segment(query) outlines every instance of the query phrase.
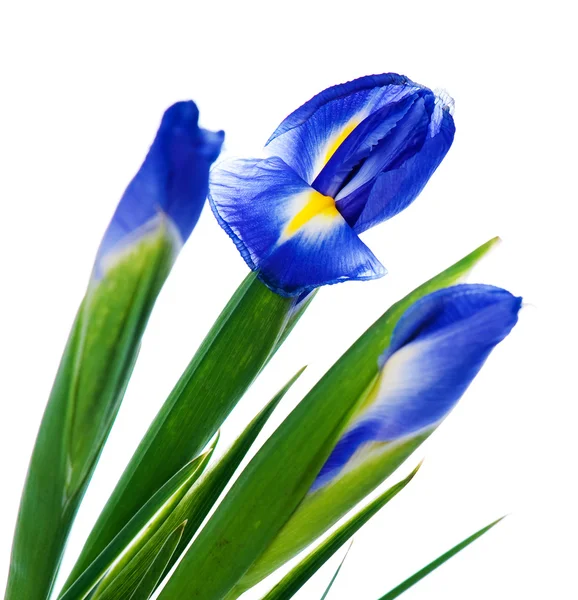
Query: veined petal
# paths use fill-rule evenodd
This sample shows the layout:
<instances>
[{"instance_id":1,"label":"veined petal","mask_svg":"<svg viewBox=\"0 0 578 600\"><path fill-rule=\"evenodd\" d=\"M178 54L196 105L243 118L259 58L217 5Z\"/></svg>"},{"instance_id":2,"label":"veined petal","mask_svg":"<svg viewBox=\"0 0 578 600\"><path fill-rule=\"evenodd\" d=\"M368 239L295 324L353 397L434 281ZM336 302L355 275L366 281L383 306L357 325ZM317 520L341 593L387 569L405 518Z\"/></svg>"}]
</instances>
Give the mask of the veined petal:
<instances>
[{"instance_id":1,"label":"veined petal","mask_svg":"<svg viewBox=\"0 0 578 600\"><path fill-rule=\"evenodd\" d=\"M425 297L408 309L397 325L389 348L382 359L383 365L380 376L365 405L339 441L312 489L314 491L336 477L344 470L363 460L361 453L368 451L373 443L395 443L434 428L447 416L474 378L497 343L503 340L517 322L521 299L502 289L483 285L459 285L442 290Z\"/></svg>"},{"instance_id":2,"label":"veined petal","mask_svg":"<svg viewBox=\"0 0 578 600\"><path fill-rule=\"evenodd\" d=\"M358 125L374 112L391 103L398 101L422 88L405 77L392 73L380 75L362 77L353 81L331 87L318 94L286 118L278 127L267 143L271 154L280 157L298 173L307 183L311 184L339 147Z\"/></svg>"},{"instance_id":3,"label":"veined petal","mask_svg":"<svg viewBox=\"0 0 578 600\"><path fill-rule=\"evenodd\" d=\"M338 209L357 232L362 232L396 215L412 203L422 190L447 153L452 144L455 132L455 126L450 111L444 108L436 101L435 106L431 107L431 117L429 123L424 123L425 113L421 113L416 109L406 122L406 128L400 127L396 133L401 137L405 132L406 136L403 141L408 151L397 156L393 163L388 153L388 139L382 142L383 147L375 149L358 173L340 192L336 199ZM416 129L411 129L412 122Z\"/></svg>"},{"instance_id":4,"label":"veined petal","mask_svg":"<svg viewBox=\"0 0 578 600\"><path fill-rule=\"evenodd\" d=\"M387 147L391 156L390 161L398 154L395 142L399 135L394 135L408 120L408 112L416 112L416 103L423 97L429 97L433 109L433 94L430 90L424 89L405 96L399 101L390 102L364 119L346 138L332 155L312 184L314 188L322 193L338 198L346 180L350 179L356 168L360 168L360 172L367 170L365 163L359 167L360 163L383 146L384 139L392 139L393 143L388 143ZM387 156L381 161L383 165L378 167L377 174L387 165ZM423 129L425 138L427 123ZM425 111L421 102L421 113ZM429 114L426 119L429 123ZM405 126L406 131L410 128ZM350 188L350 184L345 187Z\"/></svg>"},{"instance_id":5,"label":"veined petal","mask_svg":"<svg viewBox=\"0 0 578 600\"><path fill-rule=\"evenodd\" d=\"M333 223L325 223L318 219L314 220L295 235L280 245L260 264L260 277L272 290L282 295L298 295L323 285L328 285L350 280L368 280L382 277L387 272L374 255L340 216L335 216Z\"/></svg>"},{"instance_id":6,"label":"veined petal","mask_svg":"<svg viewBox=\"0 0 578 600\"><path fill-rule=\"evenodd\" d=\"M418 152L424 144L430 121L430 117L433 110L434 102L432 96L425 98L416 95L410 99L413 100L404 113L395 123L388 135L380 140L378 145L363 164L355 175L344 187L340 189L336 199L346 198L353 192L367 183L371 183L381 172L393 169ZM426 104L426 98L430 102Z\"/></svg>"},{"instance_id":7,"label":"veined petal","mask_svg":"<svg viewBox=\"0 0 578 600\"><path fill-rule=\"evenodd\" d=\"M235 159L222 162L212 172L210 177L209 202L216 218L219 223L232 239L250 268L256 270L261 260L269 254L280 238L284 229L299 210L291 210L292 204L296 203L310 191L310 187L278 158L268 159Z\"/></svg>"},{"instance_id":8,"label":"veined petal","mask_svg":"<svg viewBox=\"0 0 578 600\"><path fill-rule=\"evenodd\" d=\"M268 159L236 160L221 165L212 173L209 199L216 218L233 240L246 262L272 290L282 295L297 295L322 285L352 279L368 279L382 276L385 271L372 253L361 241L336 210L333 199L323 195L312 188L280 158L273 157Z\"/></svg>"},{"instance_id":9,"label":"veined petal","mask_svg":"<svg viewBox=\"0 0 578 600\"><path fill-rule=\"evenodd\" d=\"M198 109L193 101L175 103L165 113L154 141L140 169L124 193L104 237L98 252L95 269L96 275L100 276L104 264L110 261L109 254L121 251L135 239L155 228L167 217L176 238L175 242L179 247L187 240L199 217L207 195L209 167L219 154L224 136L223 132L210 132L198 127Z\"/></svg>"}]
</instances>

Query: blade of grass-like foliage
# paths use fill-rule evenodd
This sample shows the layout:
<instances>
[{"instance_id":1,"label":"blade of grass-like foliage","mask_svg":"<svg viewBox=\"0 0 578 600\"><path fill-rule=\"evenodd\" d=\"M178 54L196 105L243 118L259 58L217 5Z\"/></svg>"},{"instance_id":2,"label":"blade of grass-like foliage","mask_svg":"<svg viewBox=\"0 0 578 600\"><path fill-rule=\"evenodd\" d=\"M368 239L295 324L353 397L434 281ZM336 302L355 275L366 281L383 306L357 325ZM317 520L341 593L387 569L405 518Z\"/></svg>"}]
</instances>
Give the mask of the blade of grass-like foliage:
<instances>
[{"instance_id":1,"label":"blade of grass-like foliage","mask_svg":"<svg viewBox=\"0 0 578 600\"><path fill-rule=\"evenodd\" d=\"M338 566L327 587L320 600L325 600L327 597L334 583L337 578L342 567L347 557L353 543L353 539Z\"/></svg>"},{"instance_id":2,"label":"blade of grass-like foliage","mask_svg":"<svg viewBox=\"0 0 578 600\"><path fill-rule=\"evenodd\" d=\"M59 600L81 600L87 597L114 563L124 554L126 560L137 552L164 522L202 473L209 461L216 443L208 451L192 461L182 469L161 488L129 522L114 539L72 585L66 592L59 596Z\"/></svg>"},{"instance_id":3,"label":"blade of grass-like foliage","mask_svg":"<svg viewBox=\"0 0 578 600\"><path fill-rule=\"evenodd\" d=\"M180 541L186 523L183 523L180 527L174 530L169 536L154 559L148 570L134 591L127 600L148 600L153 593L162 576L163 573L169 561L173 555ZM118 597L118 600L124 600L125 597Z\"/></svg>"},{"instance_id":4,"label":"blade of grass-like foliage","mask_svg":"<svg viewBox=\"0 0 578 600\"><path fill-rule=\"evenodd\" d=\"M451 284L460 279L491 246L491 241L472 253L410 294L387 311L337 362L294 410L262 447L235 483L212 517L188 550L159 596L160 600L177 600L190 597L206 599L236 597L234 587L242 576L271 543L303 499L332 450L344 427L370 383L378 375L378 359L389 342L395 325L408 306L427 293Z\"/></svg>"},{"instance_id":5,"label":"blade of grass-like foliage","mask_svg":"<svg viewBox=\"0 0 578 600\"><path fill-rule=\"evenodd\" d=\"M33 452L22 497L13 544L6 600L46 600L54 581L71 525L117 413L135 362L143 332L156 298L169 272L175 256L174 248L166 228L162 228L144 237L128 251L120 256L101 279L91 281L74 323L42 421Z\"/></svg>"},{"instance_id":6,"label":"blade of grass-like foliage","mask_svg":"<svg viewBox=\"0 0 578 600\"><path fill-rule=\"evenodd\" d=\"M503 516L472 535L432 562L397 586L378 600L393 600L399 596L428 575L451 558L487 532L502 520Z\"/></svg>"},{"instance_id":7,"label":"blade of grass-like foliage","mask_svg":"<svg viewBox=\"0 0 578 600\"><path fill-rule=\"evenodd\" d=\"M110 542L125 524L162 485L205 446L278 347L289 321L294 316L295 300L274 294L251 273L241 285L220 316L171 393L140 444L93 529L65 586L66 589Z\"/></svg>"},{"instance_id":8,"label":"blade of grass-like foliage","mask_svg":"<svg viewBox=\"0 0 578 600\"><path fill-rule=\"evenodd\" d=\"M90 600L148 600L153 593L160 580L168 562L176 550L186 523L183 523L168 536L158 549L157 554L151 558L146 567L139 574L140 579L133 580L130 589L123 585L117 585L117 578L122 577L123 573L115 571L116 575L111 581L108 577L104 580L105 586L101 584L89 596Z\"/></svg>"},{"instance_id":9,"label":"blade of grass-like foliage","mask_svg":"<svg viewBox=\"0 0 578 600\"><path fill-rule=\"evenodd\" d=\"M125 597L132 592L147 572L173 531L185 523L177 548L167 562L166 569L168 570L191 539L221 493L276 406L304 369L302 369L293 377L255 418L217 464L194 486L190 488L162 525L143 540L139 547L138 553L133 553L126 559L117 562L101 581L93 597L94 600L109 600Z\"/></svg>"},{"instance_id":10,"label":"blade of grass-like foliage","mask_svg":"<svg viewBox=\"0 0 578 600\"><path fill-rule=\"evenodd\" d=\"M336 552L374 515L403 489L407 486L419 470L420 464L404 479L397 483L360 510L351 518L342 525L289 572L278 583L262 600L285 600L293 597L296 592L309 580L312 575L320 569L331 556Z\"/></svg>"},{"instance_id":11,"label":"blade of grass-like foliage","mask_svg":"<svg viewBox=\"0 0 578 600\"><path fill-rule=\"evenodd\" d=\"M359 469L346 472L334 484L303 496L298 505L267 546L244 572L242 577L228 593L227 599L235 598L256 584L311 544L380 484L411 454L428 435L428 430L421 435L410 438L405 442L394 446L386 453L377 453ZM391 307L350 349L332 368L304 401L318 402L321 407L324 401L318 399L310 400L318 394L324 394L343 400L351 395L346 401L350 404L363 403L365 395L370 391L379 373L379 358L389 345L392 333L401 315L415 302L424 295L453 284L460 280L486 252L493 245L491 241L421 286ZM335 406L329 404L325 409L325 419L334 410ZM292 457L287 457L283 460L292 461Z\"/></svg>"},{"instance_id":12,"label":"blade of grass-like foliage","mask_svg":"<svg viewBox=\"0 0 578 600\"><path fill-rule=\"evenodd\" d=\"M187 515L188 523L177 551L169 563L167 570L170 569L187 546L203 521L232 477L270 416L287 392L304 371L306 367L302 367L252 421L227 452L215 466L209 470L190 495L190 508L186 506L189 502L188 498L183 499L180 509L183 515Z\"/></svg>"}]
</instances>

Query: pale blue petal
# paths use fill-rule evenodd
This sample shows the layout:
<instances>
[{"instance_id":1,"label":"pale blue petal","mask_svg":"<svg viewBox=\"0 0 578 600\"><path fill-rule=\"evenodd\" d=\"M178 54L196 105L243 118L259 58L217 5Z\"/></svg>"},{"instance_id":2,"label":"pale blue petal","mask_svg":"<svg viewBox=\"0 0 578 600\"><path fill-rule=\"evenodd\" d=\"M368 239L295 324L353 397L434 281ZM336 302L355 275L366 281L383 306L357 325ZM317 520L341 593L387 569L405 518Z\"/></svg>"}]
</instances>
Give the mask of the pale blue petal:
<instances>
[{"instance_id":1,"label":"pale blue petal","mask_svg":"<svg viewBox=\"0 0 578 600\"><path fill-rule=\"evenodd\" d=\"M426 124L417 109L413 114L414 129L398 130L398 134L407 133L404 141L406 151L392 157L385 139L382 148L375 150L357 174L339 194L337 198L337 208L357 232L362 232L394 216L409 206L421 192L447 153L452 144L455 132L454 121L449 111L444 110L437 126L436 133L432 136L431 122Z\"/></svg>"}]
</instances>

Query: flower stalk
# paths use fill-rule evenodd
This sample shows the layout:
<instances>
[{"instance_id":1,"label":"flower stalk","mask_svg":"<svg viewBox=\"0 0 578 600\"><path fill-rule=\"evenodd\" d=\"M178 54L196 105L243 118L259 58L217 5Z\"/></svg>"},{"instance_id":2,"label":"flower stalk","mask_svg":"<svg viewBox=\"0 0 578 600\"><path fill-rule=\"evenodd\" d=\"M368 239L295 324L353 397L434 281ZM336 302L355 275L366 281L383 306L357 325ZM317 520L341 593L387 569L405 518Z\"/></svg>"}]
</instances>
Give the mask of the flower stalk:
<instances>
[{"instance_id":1,"label":"flower stalk","mask_svg":"<svg viewBox=\"0 0 578 600\"><path fill-rule=\"evenodd\" d=\"M138 354L140 341L156 299L180 249L196 224L206 198L209 167L219 153L223 136L200 129L197 124L198 111L193 102L180 102L167 109L153 144L141 168L125 191L98 250L88 288L75 320L41 424L29 468L21 503L13 545L6 600L44 600L51 592L71 525L118 411Z\"/></svg>"}]
</instances>

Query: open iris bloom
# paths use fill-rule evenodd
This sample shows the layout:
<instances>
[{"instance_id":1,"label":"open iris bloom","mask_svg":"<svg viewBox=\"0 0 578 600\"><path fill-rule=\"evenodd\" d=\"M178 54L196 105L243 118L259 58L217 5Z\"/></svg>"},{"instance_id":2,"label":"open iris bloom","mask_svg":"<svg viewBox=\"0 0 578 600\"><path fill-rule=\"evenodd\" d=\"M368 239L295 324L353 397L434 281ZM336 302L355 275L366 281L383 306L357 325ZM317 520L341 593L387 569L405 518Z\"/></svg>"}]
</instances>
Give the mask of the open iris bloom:
<instances>
[{"instance_id":1,"label":"open iris bloom","mask_svg":"<svg viewBox=\"0 0 578 600\"><path fill-rule=\"evenodd\" d=\"M399 74L385 74L365 77L326 89L287 117L268 140L269 158L227 161L214 170L211 180L210 201L216 218L231 237L247 263L273 291L285 295L296 295L320 286L347 280L366 280L383 276L386 270L367 246L359 239L358 234L402 211L417 197L450 148L454 137L453 100L443 92L437 94Z\"/></svg>"},{"instance_id":2,"label":"open iris bloom","mask_svg":"<svg viewBox=\"0 0 578 600\"><path fill-rule=\"evenodd\" d=\"M230 597L235 597L259 581L316 539L391 474L439 425L454 407L497 344L505 338L517 322L521 299L502 289L486 285L462 284L437 291L422 298L407 309L396 326L389 346L380 357L378 374L361 399L356 411L317 477L309 493L269 547L244 576Z\"/></svg>"}]
</instances>

